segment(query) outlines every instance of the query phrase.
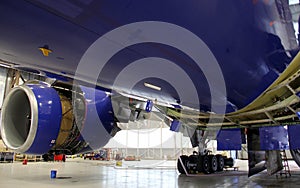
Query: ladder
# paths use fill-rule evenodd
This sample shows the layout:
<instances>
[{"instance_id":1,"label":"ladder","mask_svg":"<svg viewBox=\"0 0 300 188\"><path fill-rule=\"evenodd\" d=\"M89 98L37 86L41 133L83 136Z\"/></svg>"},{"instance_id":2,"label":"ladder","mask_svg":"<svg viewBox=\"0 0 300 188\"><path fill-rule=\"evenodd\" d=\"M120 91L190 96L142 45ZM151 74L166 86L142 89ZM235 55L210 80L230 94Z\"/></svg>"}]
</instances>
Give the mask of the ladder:
<instances>
[{"instance_id":1,"label":"ladder","mask_svg":"<svg viewBox=\"0 0 300 188\"><path fill-rule=\"evenodd\" d=\"M286 152L285 150L282 150L281 149L280 154L282 161L283 165L283 169L280 172L276 174L276 178L278 178L278 174L280 175L281 178L284 174L286 179L289 175L290 178L291 175L289 166L287 157Z\"/></svg>"}]
</instances>

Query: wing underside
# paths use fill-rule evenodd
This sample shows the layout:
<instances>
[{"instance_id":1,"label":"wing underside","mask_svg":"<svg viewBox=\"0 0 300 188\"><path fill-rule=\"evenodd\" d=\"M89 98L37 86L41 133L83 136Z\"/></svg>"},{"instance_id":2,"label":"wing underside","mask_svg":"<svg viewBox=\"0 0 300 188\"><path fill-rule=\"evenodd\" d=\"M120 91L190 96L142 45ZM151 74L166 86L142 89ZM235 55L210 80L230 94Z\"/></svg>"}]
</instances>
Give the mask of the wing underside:
<instances>
[{"instance_id":1,"label":"wing underside","mask_svg":"<svg viewBox=\"0 0 300 188\"><path fill-rule=\"evenodd\" d=\"M297 113L299 111L300 105L300 55L298 54L291 63L272 85L267 88L264 92L251 103L245 107L234 112L223 115L224 114L219 114L199 112L191 110L178 110L170 108L167 111L167 115L174 117L182 122L191 126L196 126L205 128L208 127L219 127L221 126L231 128L242 127L240 128L258 126L283 125L295 124L298 120Z\"/></svg>"}]
</instances>

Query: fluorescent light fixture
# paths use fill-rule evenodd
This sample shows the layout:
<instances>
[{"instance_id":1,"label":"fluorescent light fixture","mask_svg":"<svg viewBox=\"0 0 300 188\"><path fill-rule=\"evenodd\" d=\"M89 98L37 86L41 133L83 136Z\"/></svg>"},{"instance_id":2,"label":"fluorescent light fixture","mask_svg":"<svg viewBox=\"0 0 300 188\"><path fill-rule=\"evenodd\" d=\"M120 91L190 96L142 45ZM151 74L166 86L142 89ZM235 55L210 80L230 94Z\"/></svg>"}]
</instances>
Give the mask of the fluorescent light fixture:
<instances>
[{"instance_id":1,"label":"fluorescent light fixture","mask_svg":"<svg viewBox=\"0 0 300 188\"><path fill-rule=\"evenodd\" d=\"M0 67L9 68L11 67L11 65L4 63L0 62Z\"/></svg>"},{"instance_id":2,"label":"fluorescent light fixture","mask_svg":"<svg viewBox=\"0 0 300 188\"><path fill-rule=\"evenodd\" d=\"M150 84L145 82L144 85L146 87L156 90L161 91L161 87Z\"/></svg>"}]
</instances>

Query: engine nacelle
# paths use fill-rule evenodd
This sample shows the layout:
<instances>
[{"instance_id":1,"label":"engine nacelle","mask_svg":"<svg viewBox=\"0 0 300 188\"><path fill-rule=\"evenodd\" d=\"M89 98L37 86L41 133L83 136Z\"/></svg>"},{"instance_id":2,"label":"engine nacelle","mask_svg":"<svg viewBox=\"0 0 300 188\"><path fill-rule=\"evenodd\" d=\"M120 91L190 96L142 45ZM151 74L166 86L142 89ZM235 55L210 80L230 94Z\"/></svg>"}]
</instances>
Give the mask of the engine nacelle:
<instances>
[{"instance_id":1,"label":"engine nacelle","mask_svg":"<svg viewBox=\"0 0 300 188\"><path fill-rule=\"evenodd\" d=\"M31 84L26 84L18 86L12 89L3 102L1 117L1 134L3 141L8 148L20 153L39 154L43 154L54 151L58 153L71 154L85 152L97 149L105 145L111 137L111 133L117 128L112 108L110 96L106 92L92 88L80 86L74 87L65 83L56 83L52 85L41 82Z\"/></svg>"},{"instance_id":2,"label":"engine nacelle","mask_svg":"<svg viewBox=\"0 0 300 188\"><path fill-rule=\"evenodd\" d=\"M1 121L1 135L3 140L7 147L17 152L24 153L26 152L31 153L46 153L51 149L54 144L59 132L62 115L62 110L59 97L56 91L52 88L44 84L35 85L29 84L15 87L11 91L6 97L2 106Z\"/></svg>"}]
</instances>

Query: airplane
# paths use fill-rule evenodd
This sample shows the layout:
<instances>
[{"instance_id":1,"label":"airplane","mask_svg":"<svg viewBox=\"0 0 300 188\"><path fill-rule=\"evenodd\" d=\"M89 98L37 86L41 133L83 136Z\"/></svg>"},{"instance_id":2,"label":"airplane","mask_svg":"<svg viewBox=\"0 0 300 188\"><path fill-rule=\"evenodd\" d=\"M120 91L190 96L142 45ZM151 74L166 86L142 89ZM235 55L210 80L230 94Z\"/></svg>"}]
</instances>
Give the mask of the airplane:
<instances>
[{"instance_id":1,"label":"airplane","mask_svg":"<svg viewBox=\"0 0 300 188\"><path fill-rule=\"evenodd\" d=\"M211 154L207 149L207 141L217 140L219 150L239 150L243 142L248 144L249 176L266 169L271 175L282 169L280 150L290 150L294 160L300 166L300 143L297 137L300 127L300 90L299 86L300 64L299 46L293 25L293 19L298 19L297 10L293 15L287 0L229 0L191 1L185 2L174 0L154 1L126 0L72 0L51 1L47 0L2 0L0 4L0 55L1 65L8 68L12 88L5 96L1 110L1 136L7 147L17 152L35 154L61 153L66 154L82 153L103 147L120 129L117 123L125 123L158 117L170 126L170 130L182 133L190 138L193 147L198 147L198 152L189 156L180 156L178 160L179 173L186 174L197 172L212 173L223 170L225 164L232 166L232 160ZM21 79L25 84L17 84Z\"/></svg>"}]
</instances>

